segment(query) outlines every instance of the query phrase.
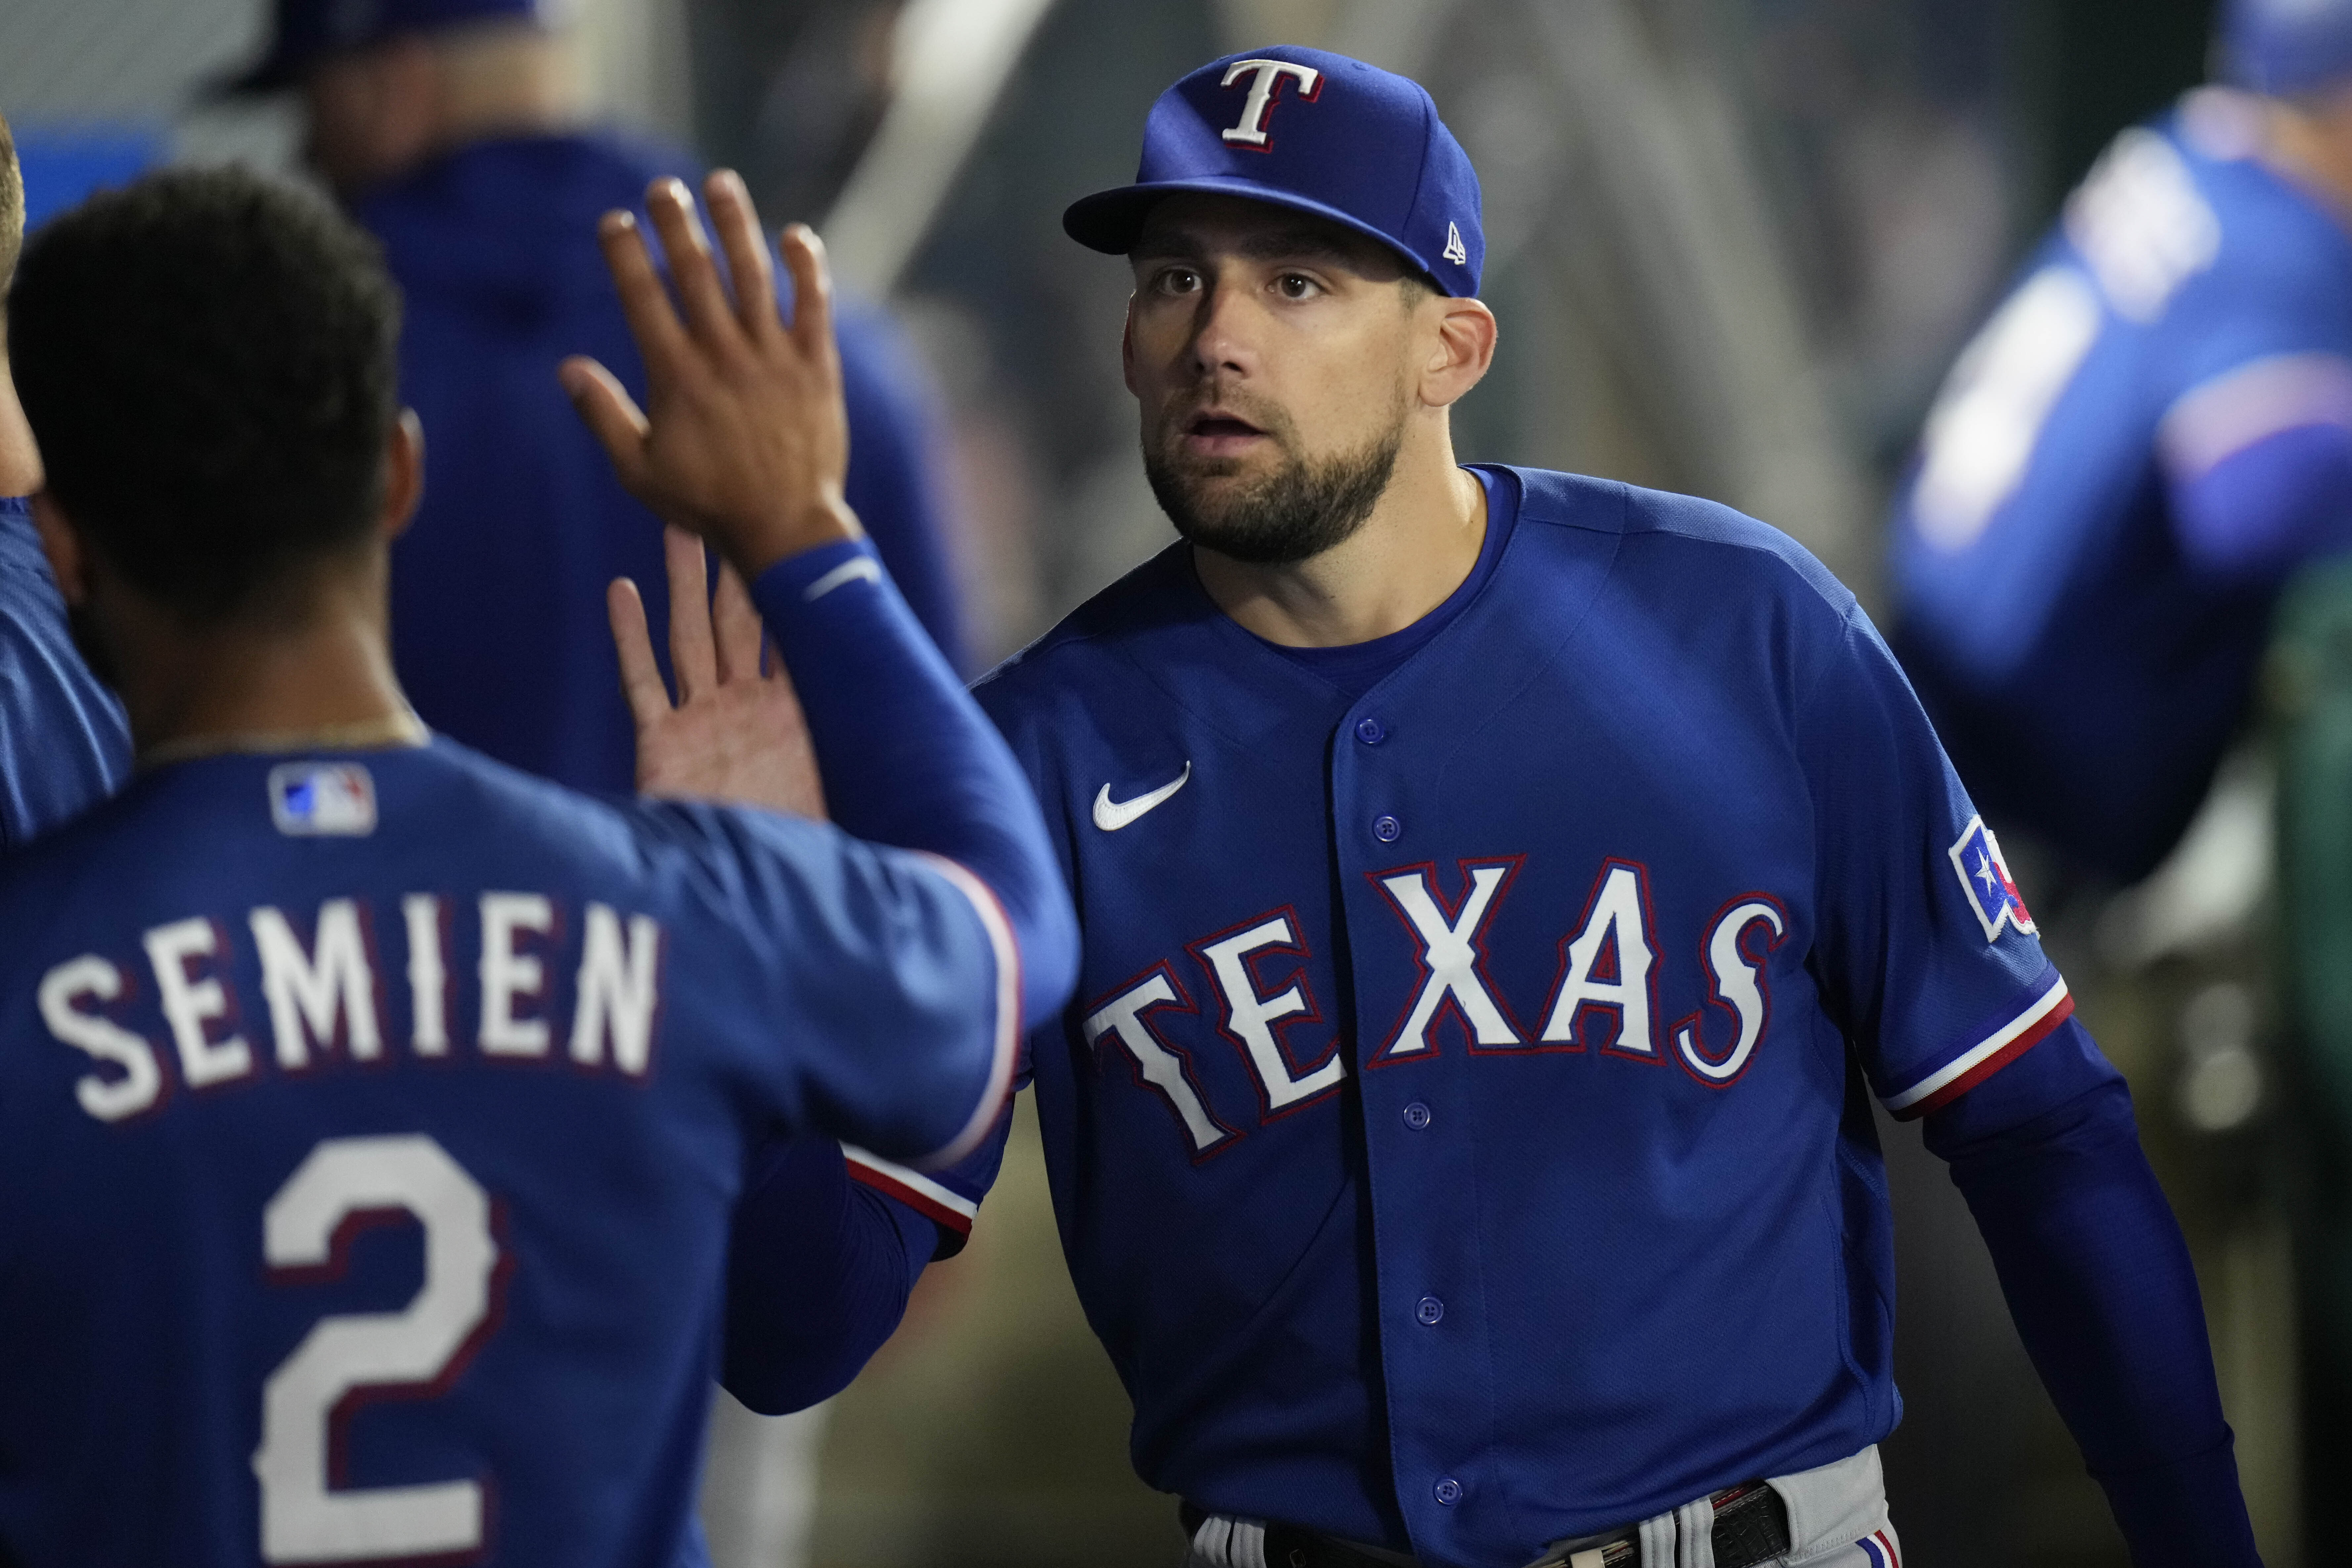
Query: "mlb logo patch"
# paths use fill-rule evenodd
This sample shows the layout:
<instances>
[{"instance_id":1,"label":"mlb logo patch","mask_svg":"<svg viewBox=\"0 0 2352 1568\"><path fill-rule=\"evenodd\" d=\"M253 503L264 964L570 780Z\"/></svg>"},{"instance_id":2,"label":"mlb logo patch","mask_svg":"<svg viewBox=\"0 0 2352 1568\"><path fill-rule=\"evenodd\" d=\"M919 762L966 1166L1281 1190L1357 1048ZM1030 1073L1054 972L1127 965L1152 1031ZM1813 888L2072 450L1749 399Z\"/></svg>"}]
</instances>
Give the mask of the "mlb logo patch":
<instances>
[{"instance_id":1,"label":"mlb logo patch","mask_svg":"<svg viewBox=\"0 0 2352 1568\"><path fill-rule=\"evenodd\" d=\"M1979 817L1972 817L1958 841L1948 852L1989 942L1997 939L2005 923L2030 936L2038 931L2007 867L1994 835Z\"/></svg>"},{"instance_id":2,"label":"mlb logo patch","mask_svg":"<svg viewBox=\"0 0 2352 1568\"><path fill-rule=\"evenodd\" d=\"M376 799L370 773L359 764L309 762L278 765L268 775L268 787L273 823L282 834L299 837L362 837L372 834L377 823Z\"/></svg>"}]
</instances>

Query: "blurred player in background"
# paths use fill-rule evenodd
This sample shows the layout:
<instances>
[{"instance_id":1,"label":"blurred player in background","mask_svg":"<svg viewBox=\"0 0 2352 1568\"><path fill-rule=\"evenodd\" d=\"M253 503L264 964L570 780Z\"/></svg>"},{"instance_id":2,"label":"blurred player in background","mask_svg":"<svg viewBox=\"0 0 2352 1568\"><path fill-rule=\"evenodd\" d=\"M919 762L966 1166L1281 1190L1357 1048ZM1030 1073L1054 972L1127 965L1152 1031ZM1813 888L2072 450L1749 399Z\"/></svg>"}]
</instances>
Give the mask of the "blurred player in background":
<instances>
[{"instance_id":1,"label":"blurred player in background","mask_svg":"<svg viewBox=\"0 0 2352 1568\"><path fill-rule=\"evenodd\" d=\"M1082 607L976 689L1035 783L1080 905L1081 999L1031 1044L1047 1164L1076 1288L1136 1405L1132 1458L1147 1483L1181 1496L1194 1568L1699 1564L1897 1568L1876 1446L1895 1426L1890 1216L1871 1100L1922 1127L1969 1202L2026 1342L2143 1568L2257 1563L2187 1248L2138 1144L2129 1092L2082 1027L2015 886L1892 658L1851 595L1786 536L1718 505L1571 475L1455 462L1450 412L1492 363L1496 320L1476 297L1485 251L1476 176L1424 90L1343 56L1286 47L1203 66L1153 105L1136 184L1074 203L1064 227L1133 268L1122 355L1152 487L1183 539Z\"/></svg>"},{"instance_id":2,"label":"blurred player in background","mask_svg":"<svg viewBox=\"0 0 2352 1568\"><path fill-rule=\"evenodd\" d=\"M659 544L549 381L548 367L565 353L593 352L635 388L641 375L592 238L599 214L636 204L651 178L698 176L686 155L586 129L584 93L570 43L532 0L387 0L356 7L326 0L281 0L270 53L236 84L244 91L299 89L308 120L307 159L379 238L405 296L402 394L425 422L434 479L414 527L394 550L394 635L396 663L420 713L438 728L503 760L578 787L619 792L632 787L633 730L618 690L601 611L604 584L617 575L652 581L661 571ZM849 310L842 323L843 355L854 437L849 494L918 615L952 660L961 660L961 632L948 575L928 389L896 330L877 311Z\"/></svg>"},{"instance_id":3,"label":"blurred player in background","mask_svg":"<svg viewBox=\"0 0 2352 1568\"><path fill-rule=\"evenodd\" d=\"M107 796L130 772L130 735L118 700L97 680L73 646L66 607L40 548L26 498L40 486L41 464L10 378L5 333L0 333L0 849L15 849ZM24 237L25 195L9 127L0 118L0 296L6 291Z\"/></svg>"},{"instance_id":4,"label":"blurred player in background","mask_svg":"<svg viewBox=\"0 0 2352 1568\"><path fill-rule=\"evenodd\" d=\"M2228 0L2216 48L2227 85L2194 92L2173 112L2122 133L2075 193L2019 286L1959 361L1931 415L1897 510L1893 547L1897 651L1968 786L1991 816L2028 831L2076 868L2127 883L2149 872L2181 837L2243 720L2279 586L2302 562L2352 546L2352 0Z\"/></svg>"},{"instance_id":5,"label":"blurred player in background","mask_svg":"<svg viewBox=\"0 0 2352 1568\"><path fill-rule=\"evenodd\" d=\"M730 301L672 188L653 200L685 311L675 312L632 225L606 236L649 365L649 426L597 365L569 372L634 493L699 531L747 581L678 635L717 651L670 706L635 616L620 616L651 774L712 794L740 784L743 706L790 699L759 667L760 620L814 692L805 718L826 775L891 847L754 808L601 804L428 734L402 698L384 637L390 548L423 483L417 424L395 401L396 295L367 239L312 198L238 172L158 175L58 220L31 250L11 309L26 406L48 463L34 509L60 583L120 682L142 766L131 788L0 871L0 1557L25 1565L449 1561L667 1568L695 1560L689 1509L719 1323L729 1214L772 1127L850 1136L902 1157L954 1158L1000 1118L1022 1023L1059 1005L1072 964L1069 910L1019 771L893 590L841 495L845 440L820 258L805 233L787 245L801 300L793 327L779 323L762 240L739 181L714 180L711 205L743 293Z\"/></svg>"}]
</instances>

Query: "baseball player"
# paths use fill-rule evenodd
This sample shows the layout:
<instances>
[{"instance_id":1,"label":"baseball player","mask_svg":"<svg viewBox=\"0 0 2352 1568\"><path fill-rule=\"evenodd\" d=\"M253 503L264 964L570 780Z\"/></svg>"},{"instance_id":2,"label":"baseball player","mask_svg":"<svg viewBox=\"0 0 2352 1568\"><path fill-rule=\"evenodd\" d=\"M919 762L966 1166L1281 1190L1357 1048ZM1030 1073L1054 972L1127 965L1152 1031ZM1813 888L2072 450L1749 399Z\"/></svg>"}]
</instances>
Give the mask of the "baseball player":
<instances>
[{"instance_id":1,"label":"baseball player","mask_svg":"<svg viewBox=\"0 0 2352 1568\"><path fill-rule=\"evenodd\" d=\"M61 218L29 250L12 305L19 386L48 468L35 510L62 586L118 670L142 768L127 791L14 860L0 886L0 1557L29 1565L457 1561L663 1567L692 1560L691 1495L719 1332L723 1251L751 1153L772 1129L842 1136L904 1160L971 1150L999 1117L1022 1023L1059 1005L1073 964L1069 912L1019 771L897 595L841 498L845 437L821 261L805 234L786 243L802 305L792 328L777 320L761 237L739 181L713 181L712 211L742 293L730 300L675 187L651 199L680 302L672 308L635 225L615 215L604 241L649 369L645 416L590 362L565 372L632 491L710 540L752 587L711 612L718 690L694 667L645 742L670 763L728 751L763 626L812 693L806 721L833 783L898 847L755 809L596 803L426 734L394 685L384 639L386 553L421 485L417 430L394 400L396 298L366 239L308 197L236 171L159 175Z\"/></svg>"},{"instance_id":2,"label":"baseball player","mask_svg":"<svg viewBox=\"0 0 2352 1568\"><path fill-rule=\"evenodd\" d=\"M1181 537L986 679L977 692L1037 787L1080 908L1079 999L1031 1042L1051 1186L1077 1292L1136 1405L1131 1455L1145 1481L1181 1497L1193 1564L1807 1564L1891 1568L1900 1560L1874 1447L1895 1426L1889 1215L1869 1100L1924 1126L1973 1205L2025 1340L2142 1565L2256 1563L2186 1247L2137 1143L2127 1090L2078 1023L2018 889L1888 652L1849 593L1783 534L1718 505L1561 473L1454 463L1447 415L1491 362L1477 180L1465 154L1416 84L1332 53L1284 47L1216 60L1176 82L1150 110L1137 183L1076 202L1065 228L1134 268L1122 353L1152 486Z\"/></svg>"},{"instance_id":3,"label":"baseball player","mask_svg":"<svg viewBox=\"0 0 2352 1568\"><path fill-rule=\"evenodd\" d=\"M622 795L637 784L635 735L644 717L620 700L603 610L605 584L662 572L661 533L619 484L549 374L562 354L591 353L641 395L644 373L593 236L604 210L635 205L656 176L696 175L685 153L592 129L563 36L563 8L537 0L279 0L268 53L236 83L237 92L299 94L309 162L378 239L404 298L400 395L423 418L434 481L393 552L391 644L403 689L433 727L499 760L580 789ZM768 1331L729 1334L769 1359L755 1377L730 1362L729 1386L755 1410L793 1410L841 1387L896 1327L922 1264L960 1249L973 1220L970 1186L823 1143L762 1152L744 1235L776 1233L775 1250L738 1249L738 1273L753 1282L778 1269L790 1285L769 1308L730 1297ZM856 306L836 313L854 447L846 497L919 621L953 662L961 657L961 628L948 566L931 395L917 360L882 311ZM831 1295L802 1282L806 1259L831 1257ZM671 638L668 597L646 605L656 643ZM706 616L703 598L681 596L689 616ZM837 1232L808 1234L829 1215ZM809 1353L772 1359L788 1343Z\"/></svg>"},{"instance_id":4,"label":"baseball player","mask_svg":"<svg viewBox=\"0 0 2352 1568\"><path fill-rule=\"evenodd\" d=\"M2227 85L2193 92L2172 112L2121 134L2074 194L2016 288L1958 362L1929 419L1897 509L1892 554L1900 656L1963 777L1988 812L2030 830L2076 866L2132 881L2154 868L2183 831L2242 720L2279 586L2298 563L2352 544L2352 4L2343 0L2230 0L2216 50Z\"/></svg>"},{"instance_id":5,"label":"baseball player","mask_svg":"<svg viewBox=\"0 0 2352 1568\"><path fill-rule=\"evenodd\" d=\"M15 848L110 795L130 771L131 742L119 702L98 682L74 647L65 607L41 552L26 498L40 484L41 464L9 377L5 338L0 338L0 848ZM26 208L20 171L7 121L0 118L0 293L5 293L21 246Z\"/></svg>"}]
</instances>

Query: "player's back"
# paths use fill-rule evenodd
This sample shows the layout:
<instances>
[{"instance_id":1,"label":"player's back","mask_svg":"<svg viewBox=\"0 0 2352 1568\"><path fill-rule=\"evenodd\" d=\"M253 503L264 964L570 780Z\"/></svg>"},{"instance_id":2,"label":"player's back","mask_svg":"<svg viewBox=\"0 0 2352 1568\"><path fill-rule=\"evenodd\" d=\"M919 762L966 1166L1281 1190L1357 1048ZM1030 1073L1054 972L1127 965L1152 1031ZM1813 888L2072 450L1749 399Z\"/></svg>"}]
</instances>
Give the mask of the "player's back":
<instances>
[{"instance_id":1,"label":"player's back","mask_svg":"<svg viewBox=\"0 0 2352 1568\"><path fill-rule=\"evenodd\" d=\"M0 878L0 1345L43 1347L0 1379L0 1553L29 1564L451 1560L578 1565L669 1563L688 1520L712 1369L726 1228L747 1150L764 1131L819 1126L902 1157L929 1153L957 1135L1003 1071L970 1003L988 937L961 894L912 857L856 843L821 825L718 807L605 807L437 741L429 747L328 756L224 754L153 770Z\"/></svg>"},{"instance_id":2,"label":"player's back","mask_svg":"<svg viewBox=\"0 0 2352 1568\"><path fill-rule=\"evenodd\" d=\"M2317 202L2255 157L2254 110L2242 97L2208 89L2165 120L2125 132L2086 180L2020 284L1959 362L1928 423L1895 520L1892 563L1900 608L1896 643L1962 773L1987 808L2024 820L2081 858L2128 877L2148 868L2188 820L2240 715L2273 595L2295 562L2342 539L2265 532L2254 508L2229 508L2211 520L2183 511L2182 489L2246 446L2314 420L2338 420L2352 388L2335 385L2352 350L2352 235Z\"/></svg>"}]
</instances>

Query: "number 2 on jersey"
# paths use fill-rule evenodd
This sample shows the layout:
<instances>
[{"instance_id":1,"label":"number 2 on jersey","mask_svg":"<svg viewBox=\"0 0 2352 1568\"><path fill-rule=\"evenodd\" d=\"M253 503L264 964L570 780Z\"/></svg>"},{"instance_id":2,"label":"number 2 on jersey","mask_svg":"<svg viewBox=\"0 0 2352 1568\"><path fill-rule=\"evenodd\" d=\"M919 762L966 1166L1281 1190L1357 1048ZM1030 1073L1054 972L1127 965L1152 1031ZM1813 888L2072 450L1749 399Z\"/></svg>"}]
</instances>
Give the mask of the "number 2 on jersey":
<instances>
[{"instance_id":1,"label":"number 2 on jersey","mask_svg":"<svg viewBox=\"0 0 2352 1568\"><path fill-rule=\"evenodd\" d=\"M400 1312L328 1316L320 1321L264 1384L262 1439L251 1461L261 1489L261 1559L269 1563L343 1563L457 1554L481 1548L484 1539L484 1488L478 1479L339 1490L330 1485L339 1408L361 1391L439 1390L460 1371L489 1325L498 1293L499 1260L489 1199L478 1184L431 1137L407 1135L331 1139L320 1142L268 1204L263 1217L265 1258L273 1271L340 1271L338 1236L356 1217L392 1211L413 1215L425 1230L424 1284ZM274 1283L300 1283L280 1273Z\"/></svg>"}]
</instances>

